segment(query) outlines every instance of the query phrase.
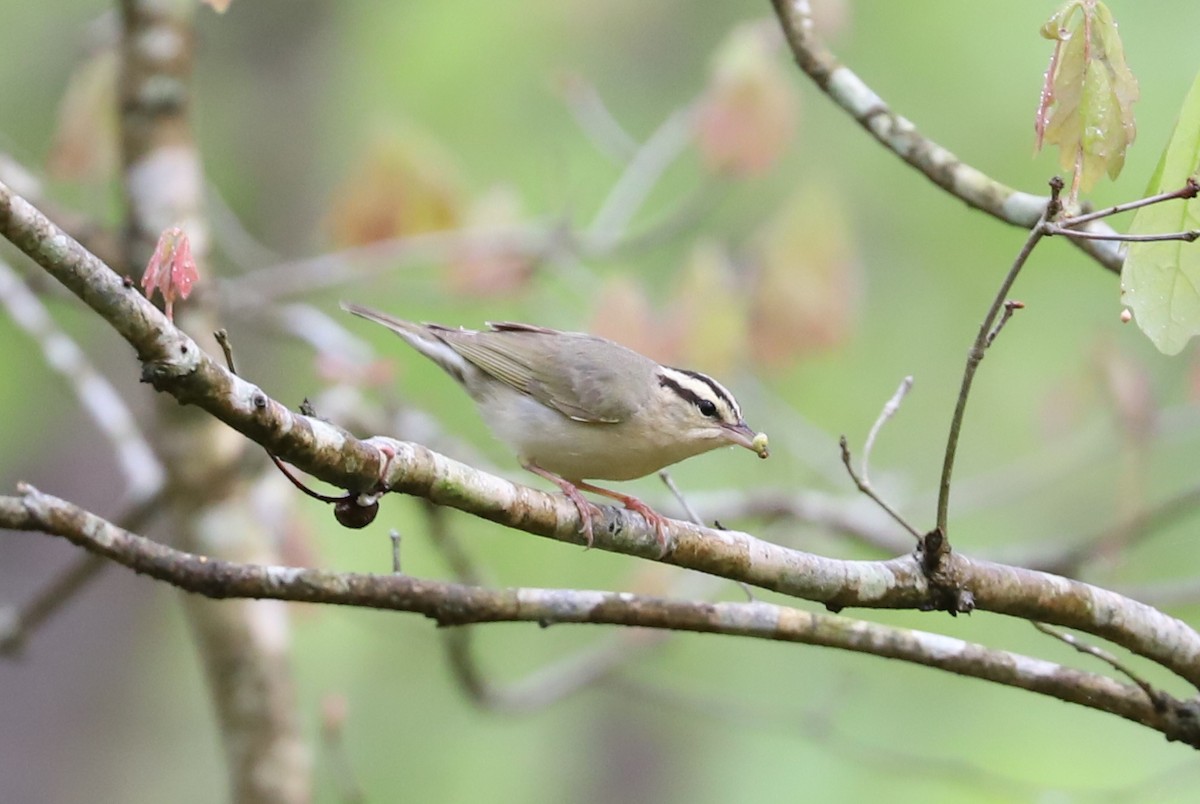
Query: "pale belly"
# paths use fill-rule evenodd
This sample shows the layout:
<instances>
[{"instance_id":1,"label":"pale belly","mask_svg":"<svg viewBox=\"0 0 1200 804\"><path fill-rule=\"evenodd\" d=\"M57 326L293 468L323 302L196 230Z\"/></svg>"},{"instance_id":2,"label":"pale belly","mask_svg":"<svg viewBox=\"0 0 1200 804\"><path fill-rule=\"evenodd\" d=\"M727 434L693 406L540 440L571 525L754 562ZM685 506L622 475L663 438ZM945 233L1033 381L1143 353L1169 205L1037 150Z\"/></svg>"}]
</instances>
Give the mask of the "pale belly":
<instances>
[{"instance_id":1,"label":"pale belly","mask_svg":"<svg viewBox=\"0 0 1200 804\"><path fill-rule=\"evenodd\" d=\"M627 480L645 476L684 459L720 446L720 442L700 445L664 444L660 433L643 430L635 420L622 423L590 423L576 421L542 405L524 394L506 391L498 398L480 402L481 413L496 436L511 447L523 462L531 463L569 480ZM634 438L631 434L640 431L642 435Z\"/></svg>"}]
</instances>

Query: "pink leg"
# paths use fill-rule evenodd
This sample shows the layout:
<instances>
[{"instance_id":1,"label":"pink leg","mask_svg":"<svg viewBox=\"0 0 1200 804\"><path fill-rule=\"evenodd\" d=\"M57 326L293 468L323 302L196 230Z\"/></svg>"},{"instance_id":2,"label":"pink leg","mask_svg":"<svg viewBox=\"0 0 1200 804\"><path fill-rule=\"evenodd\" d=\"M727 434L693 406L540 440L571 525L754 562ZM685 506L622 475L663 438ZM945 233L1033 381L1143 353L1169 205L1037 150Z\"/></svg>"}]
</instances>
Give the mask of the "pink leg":
<instances>
[{"instance_id":1,"label":"pink leg","mask_svg":"<svg viewBox=\"0 0 1200 804\"><path fill-rule=\"evenodd\" d=\"M642 515L648 523L654 526L660 547L660 558L664 557L668 551L667 519L655 511L645 503L634 497L592 485L585 482L579 482L575 485L580 489L605 496L619 501L628 509L636 512Z\"/></svg>"},{"instance_id":2,"label":"pink leg","mask_svg":"<svg viewBox=\"0 0 1200 804\"><path fill-rule=\"evenodd\" d=\"M523 464L525 469L550 481L559 487L567 498L576 506L580 517L581 529L584 534L587 548L592 548L594 539L592 524L592 513L596 508L582 496L575 484L555 474L541 468L531 463Z\"/></svg>"}]
</instances>

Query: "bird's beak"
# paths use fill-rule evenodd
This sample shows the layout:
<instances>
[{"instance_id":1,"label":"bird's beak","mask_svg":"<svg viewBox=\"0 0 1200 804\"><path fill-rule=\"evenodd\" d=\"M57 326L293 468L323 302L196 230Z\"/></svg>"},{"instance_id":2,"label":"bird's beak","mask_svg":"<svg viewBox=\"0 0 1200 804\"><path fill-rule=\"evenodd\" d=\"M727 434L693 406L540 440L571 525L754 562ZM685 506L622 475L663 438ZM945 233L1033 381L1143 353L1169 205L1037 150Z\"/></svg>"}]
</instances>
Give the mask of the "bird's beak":
<instances>
[{"instance_id":1,"label":"bird's beak","mask_svg":"<svg viewBox=\"0 0 1200 804\"><path fill-rule=\"evenodd\" d=\"M757 433L743 421L739 421L736 425L723 425L728 439L733 443L744 447L754 452L764 459L769 456L768 440L765 433Z\"/></svg>"}]
</instances>

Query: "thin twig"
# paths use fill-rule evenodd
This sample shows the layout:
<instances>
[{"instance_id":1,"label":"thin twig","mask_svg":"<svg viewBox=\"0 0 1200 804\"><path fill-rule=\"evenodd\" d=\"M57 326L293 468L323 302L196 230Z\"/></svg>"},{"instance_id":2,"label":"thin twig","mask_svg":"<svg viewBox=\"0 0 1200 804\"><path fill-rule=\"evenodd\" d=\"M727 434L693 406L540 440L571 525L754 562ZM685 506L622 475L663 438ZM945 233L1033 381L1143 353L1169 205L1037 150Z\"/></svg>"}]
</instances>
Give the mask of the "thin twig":
<instances>
[{"instance_id":1,"label":"thin twig","mask_svg":"<svg viewBox=\"0 0 1200 804\"><path fill-rule=\"evenodd\" d=\"M1135 235L1116 233L1105 233L1080 231L1046 223L1043 227L1045 235L1050 236L1057 235L1080 239L1100 240L1120 242L1147 242L1174 241L1193 242L1200 238L1200 230L1192 230L1170 233Z\"/></svg>"},{"instance_id":2,"label":"thin twig","mask_svg":"<svg viewBox=\"0 0 1200 804\"><path fill-rule=\"evenodd\" d=\"M93 552L73 557L70 565L41 589L37 596L20 608L0 607L0 655L12 657L20 653L29 637L35 631L67 602L71 600L111 563Z\"/></svg>"},{"instance_id":3,"label":"thin twig","mask_svg":"<svg viewBox=\"0 0 1200 804\"><path fill-rule=\"evenodd\" d=\"M705 523L678 487L667 469L659 472L659 477L682 507L687 515L689 520L700 527L705 527Z\"/></svg>"},{"instance_id":4,"label":"thin twig","mask_svg":"<svg viewBox=\"0 0 1200 804\"><path fill-rule=\"evenodd\" d=\"M989 348L1001 331L1012 317L1016 310L1024 309L1024 303L1016 300L1009 300L1004 303L1003 313L1000 320L988 335L986 340L986 344Z\"/></svg>"},{"instance_id":5,"label":"thin twig","mask_svg":"<svg viewBox=\"0 0 1200 804\"><path fill-rule=\"evenodd\" d=\"M884 424L892 418L898 411L904 399L911 390L914 378L910 375L904 378L894 394L884 406L869 432L864 445L861 463L862 467L861 473L864 484L870 485L869 472L869 460L877 437L881 431Z\"/></svg>"},{"instance_id":6,"label":"thin twig","mask_svg":"<svg viewBox=\"0 0 1200 804\"><path fill-rule=\"evenodd\" d=\"M660 478L671 492L686 512L690 521L700 527L705 527L705 523L678 487L668 470L663 470L658 473ZM757 598L749 585L741 581L734 581L744 593L749 601L753 601Z\"/></svg>"},{"instance_id":7,"label":"thin twig","mask_svg":"<svg viewBox=\"0 0 1200 804\"><path fill-rule=\"evenodd\" d=\"M293 473L284 462L269 450L265 450L268 456L276 467L293 486L311 498L325 503L334 504L348 500L350 495L346 494L334 496L322 494L310 488ZM221 348L227 367L231 374L237 376L232 345L226 329L218 329L213 334L215 339Z\"/></svg>"},{"instance_id":8,"label":"thin twig","mask_svg":"<svg viewBox=\"0 0 1200 804\"><path fill-rule=\"evenodd\" d=\"M1163 705L1164 696L1149 683L1121 662L1112 654L1096 646L1086 643L1073 635L1043 623L1031 620L1032 625L1038 630L1063 642L1083 654L1092 656L1109 665L1114 669L1126 676L1135 684L1144 691L1152 704L1157 708Z\"/></svg>"},{"instance_id":9,"label":"thin twig","mask_svg":"<svg viewBox=\"0 0 1200 804\"><path fill-rule=\"evenodd\" d=\"M991 306L984 318L969 352L955 409L951 421L939 487L936 527L944 536L948 534L947 525L951 482L959 437L971 388L975 374L988 346L988 337L1004 305L1005 300L1011 288L1035 247L1044 235L1043 228L1050 212L1057 209L1057 193L1061 188L1061 180L1052 185L1053 196L1051 202L1031 231L995 295Z\"/></svg>"},{"instance_id":10,"label":"thin twig","mask_svg":"<svg viewBox=\"0 0 1200 804\"><path fill-rule=\"evenodd\" d=\"M235 365L232 347L227 330L223 329L219 329L214 332L214 337L221 349L230 373L237 375L238 373Z\"/></svg>"},{"instance_id":11,"label":"thin twig","mask_svg":"<svg viewBox=\"0 0 1200 804\"><path fill-rule=\"evenodd\" d=\"M401 561L401 545L402 537L400 532L396 529L389 530L389 537L391 542L392 554L392 572L395 574L402 574Z\"/></svg>"},{"instance_id":12,"label":"thin twig","mask_svg":"<svg viewBox=\"0 0 1200 804\"><path fill-rule=\"evenodd\" d=\"M1195 198L1200 191L1200 185L1195 178L1189 178L1184 186L1176 190L1165 192L1106 208L1102 210L1071 217L1061 218L1054 222L1060 227L1071 228L1089 222L1143 207L1175 199L1186 199Z\"/></svg>"},{"instance_id":13,"label":"thin twig","mask_svg":"<svg viewBox=\"0 0 1200 804\"><path fill-rule=\"evenodd\" d=\"M874 490L864 479L857 474L853 467L851 455L846 437L842 435L839 442L843 465L858 489L872 500L883 510L917 539L922 539L922 534L885 500L879 495Z\"/></svg>"}]
</instances>

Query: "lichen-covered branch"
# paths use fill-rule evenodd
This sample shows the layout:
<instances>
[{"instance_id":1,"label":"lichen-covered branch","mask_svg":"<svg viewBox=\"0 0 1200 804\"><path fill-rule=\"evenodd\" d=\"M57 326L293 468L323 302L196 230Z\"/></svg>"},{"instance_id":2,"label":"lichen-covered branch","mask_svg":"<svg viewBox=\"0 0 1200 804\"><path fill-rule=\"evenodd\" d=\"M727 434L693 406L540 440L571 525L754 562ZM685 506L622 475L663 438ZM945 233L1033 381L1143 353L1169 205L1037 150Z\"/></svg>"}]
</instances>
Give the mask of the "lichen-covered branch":
<instances>
[{"instance_id":1,"label":"lichen-covered branch","mask_svg":"<svg viewBox=\"0 0 1200 804\"><path fill-rule=\"evenodd\" d=\"M227 562L185 553L125 531L71 504L25 486L20 497L0 497L0 525L55 534L149 576L199 594L217 598L249 597L356 606L420 613L445 626L490 622L577 623L621 625L730 635L825 646L901 660L1024 689L1115 714L1162 732L1168 738L1200 747L1200 736L1192 705L1161 694L1153 704L1141 688L1095 674L938 635L762 603L692 602L615 592L524 588L491 589L457 583L420 579L400 574L374 575Z\"/></svg>"}]
</instances>

